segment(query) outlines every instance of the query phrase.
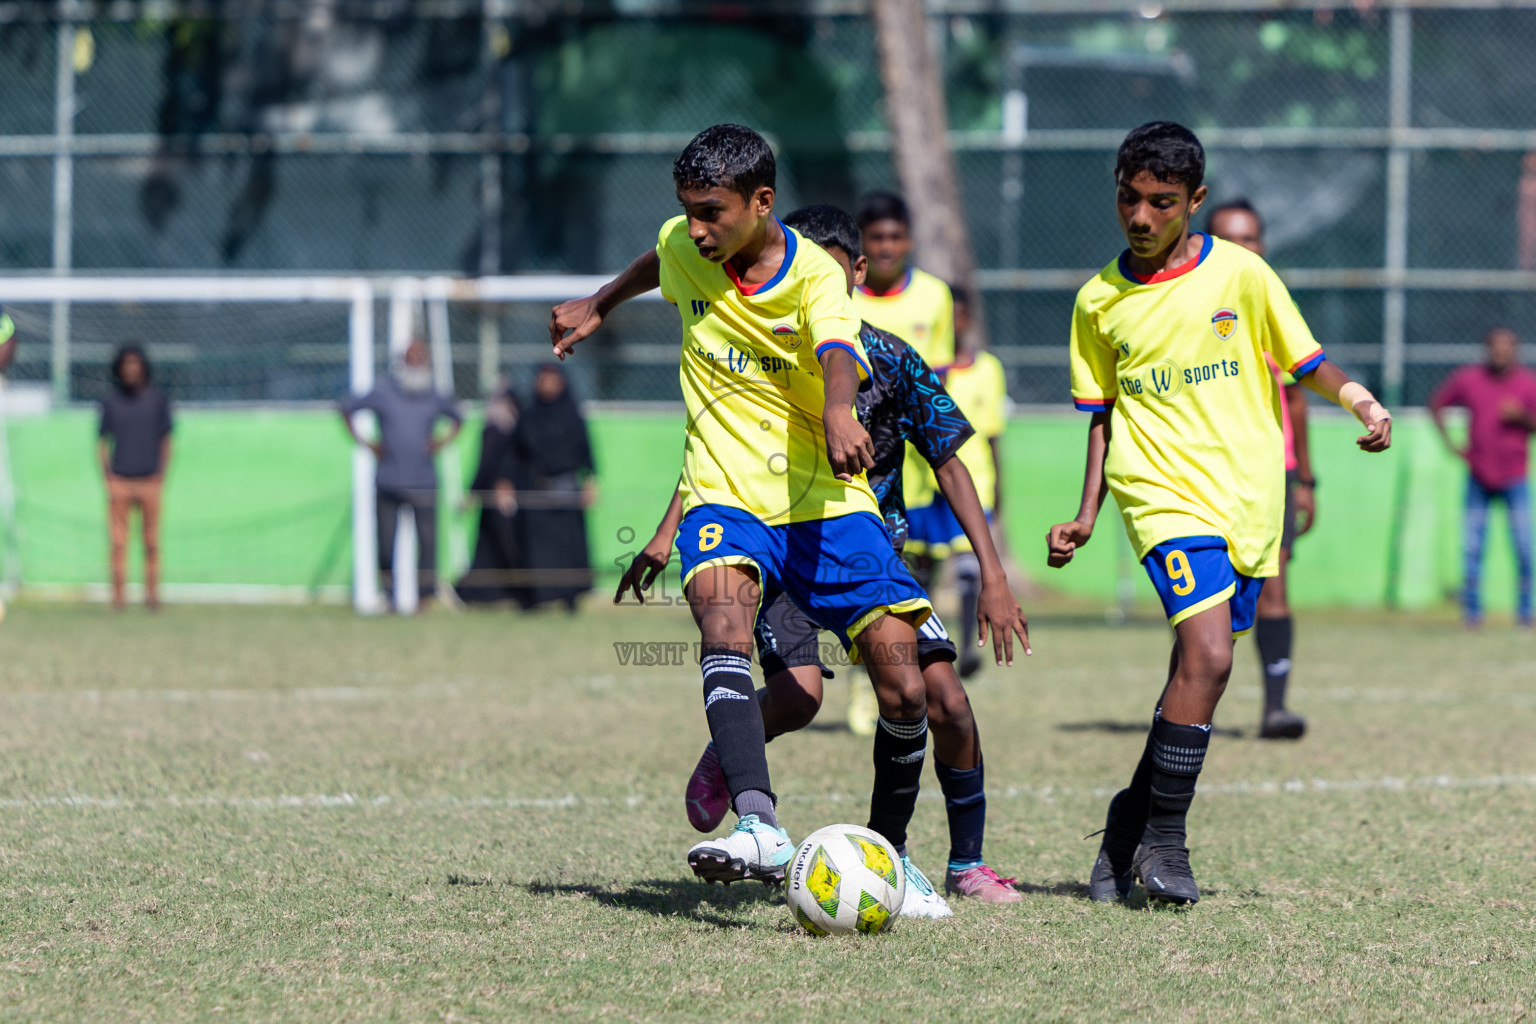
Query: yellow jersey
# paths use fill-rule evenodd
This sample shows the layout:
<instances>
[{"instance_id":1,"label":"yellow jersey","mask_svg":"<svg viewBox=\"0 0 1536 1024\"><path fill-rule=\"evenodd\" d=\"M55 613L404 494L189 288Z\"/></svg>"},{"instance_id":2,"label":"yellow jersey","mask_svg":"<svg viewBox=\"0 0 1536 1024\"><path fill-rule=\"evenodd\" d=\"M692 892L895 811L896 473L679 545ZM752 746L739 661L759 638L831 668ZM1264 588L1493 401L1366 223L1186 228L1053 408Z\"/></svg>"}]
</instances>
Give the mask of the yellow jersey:
<instances>
[{"instance_id":1,"label":"yellow jersey","mask_svg":"<svg viewBox=\"0 0 1536 1024\"><path fill-rule=\"evenodd\" d=\"M954 360L953 298L948 285L937 277L910 265L907 273L900 283L888 292L878 293L862 285L855 291L854 304L857 314L875 327L897 336L918 352L930 366L942 366Z\"/></svg>"},{"instance_id":2,"label":"yellow jersey","mask_svg":"<svg viewBox=\"0 0 1536 1024\"><path fill-rule=\"evenodd\" d=\"M938 370L946 390L976 431L958 450L957 455L972 477L983 509L989 512L994 509L997 474L990 442L1001 435L1006 427L1007 384L1005 368L994 354L982 350L967 364L952 364Z\"/></svg>"},{"instance_id":3,"label":"yellow jersey","mask_svg":"<svg viewBox=\"0 0 1536 1024\"><path fill-rule=\"evenodd\" d=\"M948 285L938 277L910 265L900 282L888 292L877 292L867 286L861 286L855 291L854 306L861 318L876 327L902 339L932 367L939 367L954 361L953 297ZM932 503L936 485L931 469L909 443L903 467L904 500L908 507L919 507Z\"/></svg>"},{"instance_id":4,"label":"yellow jersey","mask_svg":"<svg viewBox=\"0 0 1536 1024\"><path fill-rule=\"evenodd\" d=\"M823 421L825 386L819 356L832 347L843 347L855 356L862 379L870 374L844 271L825 251L786 226L784 262L772 279L758 286L742 286L730 267L705 260L688 236L685 216L667 221L658 235L661 292L681 313L683 335L679 376L688 412L681 491L685 511L703 504L721 504L745 510L770 525L829 518L864 511L879 517L878 504L862 472L851 482L838 481L827 459Z\"/></svg>"},{"instance_id":5,"label":"yellow jersey","mask_svg":"<svg viewBox=\"0 0 1536 1024\"><path fill-rule=\"evenodd\" d=\"M1159 543L1179 537L1215 535L1226 539L1234 568L1248 576L1276 575L1284 498L1284 456L1278 392L1264 355L1296 377L1313 371L1325 357L1281 280L1261 258L1238 246L1205 234L1199 258L1145 280L1131 273L1124 254L1082 287L1076 298L1071 335L1071 392L1078 409L1112 412L1105 474L1139 559Z\"/></svg>"}]
</instances>

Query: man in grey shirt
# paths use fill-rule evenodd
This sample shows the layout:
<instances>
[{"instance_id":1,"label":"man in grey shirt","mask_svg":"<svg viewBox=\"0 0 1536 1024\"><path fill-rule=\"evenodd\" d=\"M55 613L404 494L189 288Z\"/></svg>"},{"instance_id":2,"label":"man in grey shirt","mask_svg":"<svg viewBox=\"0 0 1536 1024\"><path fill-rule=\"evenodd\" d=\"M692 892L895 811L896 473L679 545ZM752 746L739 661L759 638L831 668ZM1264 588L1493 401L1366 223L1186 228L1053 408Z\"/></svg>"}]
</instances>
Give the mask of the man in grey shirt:
<instances>
[{"instance_id":1,"label":"man in grey shirt","mask_svg":"<svg viewBox=\"0 0 1536 1024\"><path fill-rule=\"evenodd\" d=\"M340 404L342 416L356 442L370 448L378 458L376 478L376 505L378 521L378 561L386 594L393 594L392 567L398 513L403 506L412 509L418 540L418 591L423 601L435 593L437 478L434 454L458 434L463 420L452 398L435 391L427 347L421 338L412 342L387 378L366 395L349 397ZM372 410L379 421L379 441L369 441L359 434L352 420L354 412ZM434 436L438 419L450 420L450 430L440 438Z\"/></svg>"}]
</instances>

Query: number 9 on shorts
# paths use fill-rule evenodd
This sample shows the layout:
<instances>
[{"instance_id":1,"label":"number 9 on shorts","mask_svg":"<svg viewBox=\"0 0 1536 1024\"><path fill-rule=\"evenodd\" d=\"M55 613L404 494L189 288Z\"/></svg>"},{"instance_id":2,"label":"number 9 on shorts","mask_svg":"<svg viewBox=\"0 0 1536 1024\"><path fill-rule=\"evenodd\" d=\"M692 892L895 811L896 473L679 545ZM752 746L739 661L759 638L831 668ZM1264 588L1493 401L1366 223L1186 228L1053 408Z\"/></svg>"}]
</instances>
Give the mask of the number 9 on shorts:
<instances>
[{"instance_id":1,"label":"number 9 on shorts","mask_svg":"<svg viewBox=\"0 0 1536 1024\"><path fill-rule=\"evenodd\" d=\"M1214 536L1193 536L1166 541L1154 547L1143 560L1143 564L1160 598L1170 624L1176 626L1185 619L1223 602L1230 602L1233 633L1244 633L1253 627L1258 595L1264 579L1240 574L1231 563L1225 539Z\"/></svg>"}]
</instances>

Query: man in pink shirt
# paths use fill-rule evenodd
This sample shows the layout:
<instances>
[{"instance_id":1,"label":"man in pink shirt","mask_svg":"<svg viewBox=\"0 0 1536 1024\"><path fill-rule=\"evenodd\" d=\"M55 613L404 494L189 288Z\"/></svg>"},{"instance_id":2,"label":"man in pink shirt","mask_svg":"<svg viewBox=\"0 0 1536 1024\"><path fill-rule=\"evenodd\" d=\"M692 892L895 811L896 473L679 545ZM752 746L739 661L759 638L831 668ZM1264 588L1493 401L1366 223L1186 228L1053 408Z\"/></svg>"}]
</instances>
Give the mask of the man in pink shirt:
<instances>
[{"instance_id":1,"label":"man in pink shirt","mask_svg":"<svg viewBox=\"0 0 1536 1024\"><path fill-rule=\"evenodd\" d=\"M1447 445L1470 466L1465 503L1464 534L1465 569L1463 611L1465 624L1472 629L1481 624L1480 575L1489 506L1498 499L1506 506L1519 567L1518 618L1523 628L1532 626L1532 522L1528 481L1528 437L1536 428L1536 374L1519 364L1519 338L1510 327L1493 327L1484 337L1486 358L1483 364L1463 366L1454 372L1431 397L1430 408L1437 429ZM1460 448L1449 438L1444 421L1444 408L1457 405L1469 410L1468 442Z\"/></svg>"}]
</instances>

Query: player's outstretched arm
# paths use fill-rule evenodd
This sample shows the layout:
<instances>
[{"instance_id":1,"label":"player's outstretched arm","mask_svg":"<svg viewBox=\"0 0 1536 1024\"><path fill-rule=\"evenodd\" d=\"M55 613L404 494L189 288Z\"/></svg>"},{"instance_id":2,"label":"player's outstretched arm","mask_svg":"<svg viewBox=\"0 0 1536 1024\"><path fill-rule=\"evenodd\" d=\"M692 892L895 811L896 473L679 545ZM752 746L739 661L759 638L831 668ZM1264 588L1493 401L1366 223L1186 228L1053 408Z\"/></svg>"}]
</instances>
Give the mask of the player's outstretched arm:
<instances>
[{"instance_id":1,"label":"player's outstretched arm","mask_svg":"<svg viewBox=\"0 0 1536 1024\"><path fill-rule=\"evenodd\" d=\"M1071 561L1077 548L1087 544L1092 534L1097 515L1107 493L1107 484L1104 471L1111 431L1110 423L1111 411L1093 413L1089 428L1083 492L1078 513L1074 520L1053 526L1048 534L1048 565L1061 568Z\"/></svg>"},{"instance_id":2,"label":"player's outstretched arm","mask_svg":"<svg viewBox=\"0 0 1536 1024\"><path fill-rule=\"evenodd\" d=\"M1367 433L1357 438L1357 446L1368 452L1385 451L1391 444L1391 415L1364 386L1354 381L1334 363L1325 360L1312 372L1300 378L1300 382L1314 392L1352 412L1366 428Z\"/></svg>"},{"instance_id":3,"label":"player's outstretched arm","mask_svg":"<svg viewBox=\"0 0 1536 1024\"><path fill-rule=\"evenodd\" d=\"M934 470L939 488L961 525L980 563L981 589L977 606L977 647L984 646L990 633L997 665L1014 663L1013 637L1016 632L1022 644L1025 655L1032 655L1026 616L1011 592L971 475L959 458L952 456Z\"/></svg>"},{"instance_id":4,"label":"player's outstretched arm","mask_svg":"<svg viewBox=\"0 0 1536 1024\"><path fill-rule=\"evenodd\" d=\"M608 313L618 305L660 286L660 258L655 250L650 250L637 258L622 272L593 295L561 303L552 309L550 332L554 355L562 361L575 345L596 331Z\"/></svg>"},{"instance_id":5,"label":"player's outstretched arm","mask_svg":"<svg viewBox=\"0 0 1536 1024\"><path fill-rule=\"evenodd\" d=\"M613 604L621 604L627 591L632 591L639 604L645 604L644 593L649 591L655 579L669 562L674 538L683 515L681 492L675 490L671 501L654 537L634 558L619 582L614 598Z\"/></svg>"},{"instance_id":6,"label":"player's outstretched arm","mask_svg":"<svg viewBox=\"0 0 1536 1024\"><path fill-rule=\"evenodd\" d=\"M860 381L857 362L851 352L841 346L827 346L820 360L824 373L824 387L825 393L823 419L828 458L832 469L839 480L850 482L854 476L874 465L872 442L867 432L858 422L853 413L853 403Z\"/></svg>"}]
</instances>

